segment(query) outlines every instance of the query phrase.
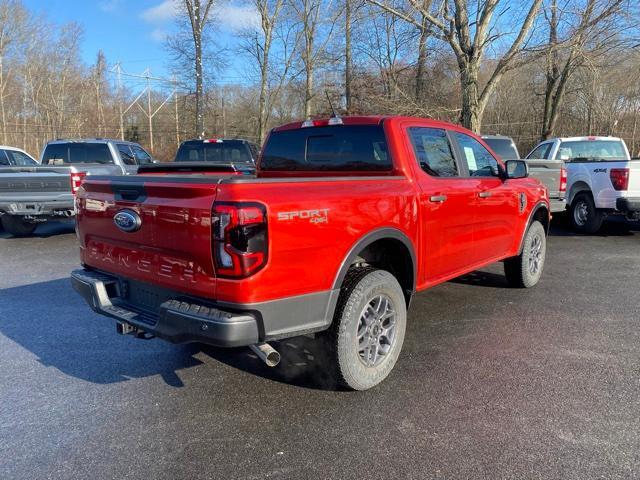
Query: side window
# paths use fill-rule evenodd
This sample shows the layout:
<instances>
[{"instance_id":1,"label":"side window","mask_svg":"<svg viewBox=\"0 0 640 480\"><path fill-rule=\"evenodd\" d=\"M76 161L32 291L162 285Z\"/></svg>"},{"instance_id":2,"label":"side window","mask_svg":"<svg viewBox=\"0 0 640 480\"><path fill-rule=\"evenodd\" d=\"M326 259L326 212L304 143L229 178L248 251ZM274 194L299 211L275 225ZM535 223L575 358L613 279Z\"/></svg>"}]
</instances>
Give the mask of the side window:
<instances>
[{"instance_id":1,"label":"side window","mask_svg":"<svg viewBox=\"0 0 640 480\"><path fill-rule=\"evenodd\" d=\"M133 152L138 164L148 164L152 163L152 159L150 155L143 149L140 147L136 145L132 145L131 148Z\"/></svg>"},{"instance_id":2,"label":"side window","mask_svg":"<svg viewBox=\"0 0 640 480\"><path fill-rule=\"evenodd\" d=\"M549 159L549 154L553 143L546 143L540 145L533 150L527 157L529 159Z\"/></svg>"},{"instance_id":3,"label":"side window","mask_svg":"<svg viewBox=\"0 0 640 480\"><path fill-rule=\"evenodd\" d=\"M420 127L410 127L409 133L413 146L415 154L421 168L429 175L439 177L454 177L459 175L453 153L446 134L445 130L439 129Z\"/></svg>"},{"instance_id":4,"label":"side window","mask_svg":"<svg viewBox=\"0 0 640 480\"><path fill-rule=\"evenodd\" d=\"M131 150L127 144L116 144L122 160L125 165L136 165L135 159Z\"/></svg>"},{"instance_id":5,"label":"side window","mask_svg":"<svg viewBox=\"0 0 640 480\"><path fill-rule=\"evenodd\" d=\"M33 159L24 153L19 151L6 151L7 156L8 156L14 165L21 166L32 166L38 164Z\"/></svg>"},{"instance_id":6,"label":"side window","mask_svg":"<svg viewBox=\"0 0 640 480\"><path fill-rule=\"evenodd\" d=\"M8 166L10 165L9 160L6 154L5 150L0 150L0 166Z\"/></svg>"},{"instance_id":7,"label":"side window","mask_svg":"<svg viewBox=\"0 0 640 480\"><path fill-rule=\"evenodd\" d=\"M493 177L498 175L498 162L486 148L476 140L470 136L456 131L455 135L469 170L469 176Z\"/></svg>"}]
</instances>

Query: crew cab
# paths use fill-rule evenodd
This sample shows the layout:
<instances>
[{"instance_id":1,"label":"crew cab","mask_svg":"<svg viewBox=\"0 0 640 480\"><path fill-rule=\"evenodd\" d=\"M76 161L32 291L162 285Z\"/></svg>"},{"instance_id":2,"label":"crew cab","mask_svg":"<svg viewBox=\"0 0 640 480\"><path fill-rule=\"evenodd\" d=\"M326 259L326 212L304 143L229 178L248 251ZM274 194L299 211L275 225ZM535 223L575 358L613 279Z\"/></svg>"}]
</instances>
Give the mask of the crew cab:
<instances>
[{"instance_id":1,"label":"crew cab","mask_svg":"<svg viewBox=\"0 0 640 480\"><path fill-rule=\"evenodd\" d=\"M585 136L579 137L556 138L541 142L527 155L527 159L544 159L564 162L567 170L567 202L569 206L571 223L576 231L587 233L595 233L600 229L605 218L609 215L622 215L631 220L640 220L640 161L632 160L624 140L612 137Z\"/></svg>"},{"instance_id":2,"label":"crew cab","mask_svg":"<svg viewBox=\"0 0 640 480\"><path fill-rule=\"evenodd\" d=\"M131 142L96 138L79 140L58 140L47 143L41 155L41 163L33 162L14 151L6 150L7 162L3 162L0 153L0 220L5 230L15 236L29 235L35 230L38 224L52 220L70 218L74 216L74 198L75 192L86 175L96 174L105 175L123 175L135 173L139 165L149 164L153 162L151 156L138 144Z\"/></svg>"},{"instance_id":3,"label":"crew cab","mask_svg":"<svg viewBox=\"0 0 640 480\"><path fill-rule=\"evenodd\" d=\"M566 190L567 173L563 160L551 159L528 158L526 160L530 176L537 179L547 187L549 195L549 201L552 213L563 212L566 210L566 202L565 198ZM490 148L503 160L516 159L521 159L520 154L512 138L501 135L483 135L481 137Z\"/></svg>"},{"instance_id":4,"label":"crew cab","mask_svg":"<svg viewBox=\"0 0 640 480\"><path fill-rule=\"evenodd\" d=\"M82 268L71 273L72 285L94 311L115 319L118 331L142 337L156 336L176 343L199 342L221 347L248 346L270 366L278 363L280 354L267 342L313 333L332 357L337 379L350 388L362 390L376 385L388 375L399 356L405 333L408 308L415 293L495 262L503 261L508 285L530 288L539 281L543 269L550 216L546 189L536 180L527 178L526 164L520 160L500 162L478 136L458 126L432 120L407 117L333 117L326 119L292 123L271 130L261 153L255 176L178 174L117 177L91 176L79 188L77 230Z\"/></svg>"}]
</instances>

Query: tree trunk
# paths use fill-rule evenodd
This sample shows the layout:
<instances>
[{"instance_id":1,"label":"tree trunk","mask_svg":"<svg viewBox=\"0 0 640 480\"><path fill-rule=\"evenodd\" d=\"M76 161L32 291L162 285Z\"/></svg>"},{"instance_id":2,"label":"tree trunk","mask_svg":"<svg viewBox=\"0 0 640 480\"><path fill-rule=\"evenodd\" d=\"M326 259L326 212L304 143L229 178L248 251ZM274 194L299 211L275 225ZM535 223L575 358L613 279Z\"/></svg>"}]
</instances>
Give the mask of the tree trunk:
<instances>
[{"instance_id":1,"label":"tree trunk","mask_svg":"<svg viewBox=\"0 0 640 480\"><path fill-rule=\"evenodd\" d=\"M428 25L428 21L425 14L423 12L421 15L420 29L418 43L418 55L416 69L416 76L415 95L416 101L419 105L425 92L425 84L427 53ZM426 12L430 8L431 0L425 0L422 7Z\"/></svg>"},{"instance_id":2,"label":"tree trunk","mask_svg":"<svg viewBox=\"0 0 640 480\"><path fill-rule=\"evenodd\" d=\"M480 131L484 107L480 103L479 88L478 83L479 65L473 61L465 64L460 64L460 74L462 101L460 116L460 123L466 128L478 134Z\"/></svg>"},{"instance_id":3,"label":"tree trunk","mask_svg":"<svg viewBox=\"0 0 640 480\"><path fill-rule=\"evenodd\" d=\"M313 67L309 64L306 68L305 96L304 109L304 118L311 118L312 108L312 103L313 81Z\"/></svg>"},{"instance_id":4,"label":"tree trunk","mask_svg":"<svg viewBox=\"0 0 640 480\"><path fill-rule=\"evenodd\" d=\"M352 55L351 32L351 0L345 0L345 91L346 113L348 115L352 113L353 108L352 101Z\"/></svg>"},{"instance_id":5,"label":"tree trunk","mask_svg":"<svg viewBox=\"0 0 640 480\"><path fill-rule=\"evenodd\" d=\"M557 49L558 41L558 21L557 4L556 0L552 0L550 7L551 15L549 22L549 46L551 50L547 56L547 67L543 119L540 140L543 141L549 139L553 134L553 127L556 121L552 117L554 99L557 89L560 76L559 69L559 58Z\"/></svg>"},{"instance_id":6,"label":"tree trunk","mask_svg":"<svg viewBox=\"0 0 640 480\"><path fill-rule=\"evenodd\" d=\"M203 92L202 65L202 47L200 34L198 34L195 43L195 62L196 84L195 100L196 116L196 131L199 138L204 138L204 119L202 106Z\"/></svg>"}]
</instances>

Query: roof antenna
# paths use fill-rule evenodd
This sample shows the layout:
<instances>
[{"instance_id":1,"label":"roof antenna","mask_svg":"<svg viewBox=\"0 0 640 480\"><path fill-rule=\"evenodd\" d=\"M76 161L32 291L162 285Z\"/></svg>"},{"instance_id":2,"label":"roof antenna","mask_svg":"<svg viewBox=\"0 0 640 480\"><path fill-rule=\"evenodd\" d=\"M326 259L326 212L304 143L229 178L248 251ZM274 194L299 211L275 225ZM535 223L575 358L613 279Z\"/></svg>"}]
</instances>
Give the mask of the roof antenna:
<instances>
[{"instance_id":1,"label":"roof antenna","mask_svg":"<svg viewBox=\"0 0 640 480\"><path fill-rule=\"evenodd\" d=\"M333 106L329 96L327 90L325 90L325 94L330 107L332 112L332 114L328 122L329 125L342 125L343 123L342 119L336 112Z\"/></svg>"}]
</instances>

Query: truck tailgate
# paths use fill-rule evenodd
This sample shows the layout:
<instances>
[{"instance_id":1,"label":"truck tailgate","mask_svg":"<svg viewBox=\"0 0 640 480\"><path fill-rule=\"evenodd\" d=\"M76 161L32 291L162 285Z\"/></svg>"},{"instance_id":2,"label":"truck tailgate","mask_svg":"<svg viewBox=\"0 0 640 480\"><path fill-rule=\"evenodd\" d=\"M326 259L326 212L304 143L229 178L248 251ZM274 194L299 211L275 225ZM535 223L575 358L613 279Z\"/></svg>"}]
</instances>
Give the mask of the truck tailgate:
<instances>
[{"instance_id":1,"label":"truck tailgate","mask_svg":"<svg viewBox=\"0 0 640 480\"><path fill-rule=\"evenodd\" d=\"M64 167L60 168L38 167L11 167L7 168L0 168L0 199L14 201L46 199L54 199L59 195L67 195L71 193L71 182L70 169Z\"/></svg>"},{"instance_id":2,"label":"truck tailgate","mask_svg":"<svg viewBox=\"0 0 640 480\"><path fill-rule=\"evenodd\" d=\"M545 185L548 189L550 198L555 198L564 197L564 192L559 192L561 174L561 170L565 163L561 160L533 159L527 159L525 160L529 167L529 173L531 177L535 178Z\"/></svg>"},{"instance_id":3,"label":"truck tailgate","mask_svg":"<svg viewBox=\"0 0 640 480\"><path fill-rule=\"evenodd\" d=\"M203 297L214 298L216 285L211 252L211 211L217 190L217 180L209 176L206 181L193 178L131 176L118 178L110 177L99 177L95 179L87 179L78 193L79 210L78 215L78 234L81 245L81 257L85 265L144 282L149 282L171 290L196 292ZM114 222L114 216L125 209L139 217L139 229L129 232L123 230Z\"/></svg>"},{"instance_id":4,"label":"truck tailgate","mask_svg":"<svg viewBox=\"0 0 640 480\"><path fill-rule=\"evenodd\" d=\"M629 196L640 197L640 159L633 159L629 161L630 176L629 177L628 194Z\"/></svg>"}]
</instances>

